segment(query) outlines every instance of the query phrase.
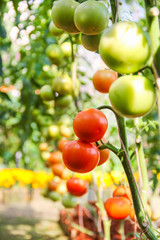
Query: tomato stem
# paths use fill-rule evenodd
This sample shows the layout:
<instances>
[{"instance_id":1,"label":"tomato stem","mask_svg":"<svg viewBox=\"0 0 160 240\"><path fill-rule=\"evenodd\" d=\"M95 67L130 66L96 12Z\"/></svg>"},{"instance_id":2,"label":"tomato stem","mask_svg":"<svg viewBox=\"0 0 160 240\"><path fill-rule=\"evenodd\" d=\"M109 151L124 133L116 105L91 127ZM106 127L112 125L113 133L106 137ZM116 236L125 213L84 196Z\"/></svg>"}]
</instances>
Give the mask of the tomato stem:
<instances>
[{"instance_id":1,"label":"tomato stem","mask_svg":"<svg viewBox=\"0 0 160 240\"><path fill-rule=\"evenodd\" d=\"M131 191L134 207L137 219L140 227L144 234L151 240L158 240L158 239L154 233L151 228L151 224L148 221L144 212L142 205L142 203L135 178L133 172L130 160L128 149L127 137L126 130L126 125L124 117L122 117L115 113L111 106L107 106L106 105L98 108L99 110L104 109L108 109L114 112L117 122L119 133L121 145L121 154L116 154L116 152L114 152L119 158L120 159L127 177Z\"/></svg>"}]
</instances>

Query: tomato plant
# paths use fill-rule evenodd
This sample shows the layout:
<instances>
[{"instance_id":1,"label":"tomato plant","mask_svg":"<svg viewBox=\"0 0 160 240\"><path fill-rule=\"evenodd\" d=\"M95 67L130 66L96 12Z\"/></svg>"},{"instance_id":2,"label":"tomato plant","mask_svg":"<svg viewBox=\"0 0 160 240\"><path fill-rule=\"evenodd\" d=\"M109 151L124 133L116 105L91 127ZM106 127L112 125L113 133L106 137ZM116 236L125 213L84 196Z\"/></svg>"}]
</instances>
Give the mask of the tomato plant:
<instances>
[{"instance_id":1,"label":"tomato plant","mask_svg":"<svg viewBox=\"0 0 160 240\"><path fill-rule=\"evenodd\" d=\"M54 2L51 15L53 21L56 26L57 27L64 30L65 31L72 34L77 34L79 31L76 27L74 23L74 14L75 10L79 4L76 1L72 0L59 0Z\"/></svg>"},{"instance_id":2,"label":"tomato plant","mask_svg":"<svg viewBox=\"0 0 160 240\"><path fill-rule=\"evenodd\" d=\"M104 93L108 93L110 88L110 87L114 81L118 78L118 76L117 72L115 72L109 69L105 69L103 70L99 70L94 73L96 74L94 74L92 79L94 87L97 91Z\"/></svg>"},{"instance_id":3,"label":"tomato plant","mask_svg":"<svg viewBox=\"0 0 160 240\"><path fill-rule=\"evenodd\" d=\"M72 195L78 196L78 197L82 196L87 192L88 188L88 182L87 182L84 180L79 178L73 177L74 178L70 178L67 182L67 186L68 192Z\"/></svg>"},{"instance_id":4,"label":"tomato plant","mask_svg":"<svg viewBox=\"0 0 160 240\"><path fill-rule=\"evenodd\" d=\"M109 67L113 70L119 73L124 74L137 72L141 68L145 65L150 55L150 49L148 40L143 31L141 27L137 24L133 22L119 22L114 24L104 32L101 38L99 46L99 51L102 58L107 65Z\"/></svg>"},{"instance_id":5,"label":"tomato plant","mask_svg":"<svg viewBox=\"0 0 160 240\"><path fill-rule=\"evenodd\" d=\"M104 135L108 127L108 121L104 113L99 110L95 109L87 109L82 111L77 114L73 121L73 129L76 135L82 140L88 142L95 142L101 140Z\"/></svg>"},{"instance_id":6,"label":"tomato plant","mask_svg":"<svg viewBox=\"0 0 160 240\"><path fill-rule=\"evenodd\" d=\"M109 19L109 15L107 7L101 2L92 1L92 0L91 1L87 1L82 3L76 8L74 16L74 21L76 26L79 30L81 32L87 35L96 35L100 33L107 27Z\"/></svg>"},{"instance_id":7,"label":"tomato plant","mask_svg":"<svg viewBox=\"0 0 160 240\"><path fill-rule=\"evenodd\" d=\"M99 157L100 157L99 151L97 147L90 143L87 143L80 140L74 140L76 141L71 141L65 145L62 155L63 157L63 161L67 168L72 171L75 172L84 173L92 171L97 165L99 161Z\"/></svg>"},{"instance_id":8,"label":"tomato plant","mask_svg":"<svg viewBox=\"0 0 160 240\"><path fill-rule=\"evenodd\" d=\"M127 75L119 78L111 85L111 87L109 91L109 97L113 108L119 115L124 116L129 118L133 118L143 116L149 113L152 109L155 103L155 90L152 82L147 78L143 76L137 75Z\"/></svg>"},{"instance_id":9,"label":"tomato plant","mask_svg":"<svg viewBox=\"0 0 160 240\"><path fill-rule=\"evenodd\" d=\"M105 203L104 205L107 213L110 218L118 220L125 219L130 213L131 209L131 205L130 201L126 198L122 197L115 197L111 198L108 198Z\"/></svg>"}]
</instances>

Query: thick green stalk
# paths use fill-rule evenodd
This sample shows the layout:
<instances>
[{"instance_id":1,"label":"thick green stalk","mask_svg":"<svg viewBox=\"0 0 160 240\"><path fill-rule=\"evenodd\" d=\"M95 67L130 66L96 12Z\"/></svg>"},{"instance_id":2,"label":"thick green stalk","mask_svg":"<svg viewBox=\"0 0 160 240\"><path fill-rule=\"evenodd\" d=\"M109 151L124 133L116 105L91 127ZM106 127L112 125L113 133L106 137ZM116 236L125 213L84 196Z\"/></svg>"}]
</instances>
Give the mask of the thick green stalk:
<instances>
[{"instance_id":1,"label":"thick green stalk","mask_svg":"<svg viewBox=\"0 0 160 240\"><path fill-rule=\"evenodd\" d=\"M142 207L138 190L137 186L132 169L130 162L129 156L126 151L123 153L123 157L121 158L122 164L124 168L126 174L130 187L132 195L134 207L136 215L139 225L141 229L148 238L148 239L153 240L158 240L151 228L148 221L147 221ZM127 142L126 129L125 122L124 118L117 115L116 116L117 122L119 129L120 136L122 148L123 149L125 150L127 148Z\"/></svg>"},{"instance_id":2,"label":"thick green stalk","mask_svg":"<svg viewBox=\"0 0 160 240\"><path fill-rule=\"evenodd\" d=\"M112 23L113 23L117 22L118 18L118 9L119 1L117 0L110 0L111 9L112 13Z\"/></svg>"},{"instance_id":3,"label":"thick green stalk","mask_svg":"<svg viewBox=\"0 0 160 240\"><path fill-rule=\"evenodd\" d=\"M158 240L158 239L152 230L149 223L146 218L141 202L139 192L137 187L136 180L135 180L132 168L130 161L130 158L128 152L128 147L126 131L126 126L124 117L122 117L118 115L114 112L110 106L105 106L97 108L100 109L109 109L113 111L116 117L117 122L118 126L120 139L121 143L122 151L117 155L121 161L122 164L126 175L128 180L131 191L134 207L136 215L139 225L141 229L148 238L148 239L153 240Z\"/></svg>"}]
</instances>

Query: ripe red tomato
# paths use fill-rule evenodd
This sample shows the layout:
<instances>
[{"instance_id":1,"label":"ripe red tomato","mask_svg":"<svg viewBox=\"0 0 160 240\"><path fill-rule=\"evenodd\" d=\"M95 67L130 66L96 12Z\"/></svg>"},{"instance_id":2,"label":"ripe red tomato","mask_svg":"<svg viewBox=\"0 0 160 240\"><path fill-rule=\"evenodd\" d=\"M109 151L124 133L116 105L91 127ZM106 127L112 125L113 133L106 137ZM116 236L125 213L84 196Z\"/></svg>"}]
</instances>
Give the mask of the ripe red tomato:
<instances>
[{"instance_id":1,"label":"ripe red tomato","mask_svg":"<svg viewBox=\"0 0 160 240\"><path fill-rule=\"evenodd\" d=\"M85 181L85 180L78 178L72 177L74 178L70 178L67 182L67 186L68 192L72 195L79 196L79 197L83 195L87 192L88 188L88 182Z\"/></svg>"},{"instance_id":2,"label":"ripe red tomato","mask_svg":"<svg viewBox=\"0 0 160 240\"><path fill-rule=\"evenodd\" d=\"M71 141L66 144L63 150L63 161L67 168L74 172L82 173L86 173L92 171L97 165L99 161L99 157L100 157L99 151L97 147L90 143L87 143L80 140L74 140L76 141Z\"/></svg>"},{"instance_id":3,"label":"ripe red tomato","mask_svg":"<svg viewBox=\"0 0 160 240\"><path fill-rule=\"evenodd\" d=\"M101 140L104 135L108 127L108 121L104 113L99 110L91 108L92 109L87 109L82 111L77 114L73 121L73 129L76 135L82 140L88 142L95 142Z\"/></svg>"},{"instance_id":4,"label":"ripe red tomato","mask_svg":"<svg viewBox=\"0 0 160 240\"><path fill-rule=\"evenodd\" d=\"M127 198L123 197L111 197L113 198L108 198L105 203L105 205L104 203L105 209L109 217L113 219L119 220L124 219L130 214L131 208L131 203Z\"/></svg>"},{"instance_id":5,"label":"ripe red tomato","mask_svg":"<svg viewBox=\"0 0 160 240\"><path fill-rule=\"evenodd\" d=\"M131 192L129 187L119 186L114 190L113 195L113 197L124 197L131 201L132 203L132 197Z\"/></svg>"},{"instance_id":6,"label":"ripe red tomato","mask_svg":"<svg viewBox=\"0 0 160 240\"><path fill-rule=\"evenodd\" d=\"M48 162L52 164L59 163L60 163L62 159L62 155L60 151L56 151L51 153L49 159L48 157Z\"/></svg>"},{"instance_id":7,"label":"ripe red tomato","mask_svg":"<svg viewBox=\"0 0 160 240\"><path fill-rule=\"evenodd\" d=\"M112 71L112 70L105 69L103 70L99 70L93 75L93 79L92 79L94 87L97 91L104 93L108 93L109 91L109 89L111 85L118 77L118 76L117 72Z\"/></svg>"},{"instance_id":8,"label":"ripe red tomato","mask_svg":"<svg viewBox=\"0 0 160 240\"><path fill-rule=\"evenodd\" d=\"M70 141L65 138L63 138L59 140L58 144L57 148L58 146L58 150L62 152L64 147L67 142L68 142Z\"/></svg>"}]
</instances>

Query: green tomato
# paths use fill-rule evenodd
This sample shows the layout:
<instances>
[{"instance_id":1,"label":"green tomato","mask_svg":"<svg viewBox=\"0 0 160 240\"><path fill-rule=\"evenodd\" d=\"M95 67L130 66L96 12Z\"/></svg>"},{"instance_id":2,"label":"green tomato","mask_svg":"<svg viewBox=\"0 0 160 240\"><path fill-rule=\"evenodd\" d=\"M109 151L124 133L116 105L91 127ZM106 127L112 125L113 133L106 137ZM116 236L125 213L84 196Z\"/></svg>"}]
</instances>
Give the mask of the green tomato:
<instances>
[{"instance_id":1,"label":"green tomato","mask_svg":"<svg viewBox=\"0 0 160 240\"><path fill-rule=\"evenodd\" d=\"M62 203L65 208L73 208L77 205L77 201L76 197L75 197L70 194L65 194L62 198Z\"/></svg>"},{"instance_id":2,"label":"green tomato","mask_svg":"<svg viewBox=\"0 0 160 240\"><path fill-rule=\"evenodd\" d=\"M145 65L150 55L150 49L149 45L148 40L140 26L133 22L119 22L114 24L102 34L99 45L99 52L103 60L107 65L109 67L113 70L119 73L124 74L137 72L141 68Z\"/></svg>"},{"instance_id":3,"label":"green tomato","mask_svg":"<svg viewBox=\"0 0 160 240\"><path fill-rule=\"evenodd\" d=\"M53 201L59 201L61 197L59 193L55 191L51 191L50 193L49 191L48 197Z\"/></svg>"},{"instance_id":4,"label":"green tomato","mask_svg":"<svg viewBox=\"0 0 160 240\"><path fill-rule=\"evenodd\" d=\"M56 98L55 100L56 106L62 107L66 107L70 105L73 100L72 96L68 94L67 95L63 95Z\"/></svg>"},{"instance_id":5,"label":"green tomato","mask_svg":"<svg viewBox=\"0 0 160 240\"><path fill-rule=\"evenodd\" d=\"M80 32L79 31L76 27L74 23L74 14L75 10L79 4L79 3L73 0L59 0L54 2L51 15L52 20L56 26L56 27L61 29L67 32L72 34L76 34Z\"/></svg>"},{"instance_id":6,"label":"green tomato","mask_svg":"<svg viewBox=\"0 0 160 240\"><path fill-rule=\"evenodd\" d=\"M48 189L43 189L41 193L42 196L46 198L48 198L48 193L49 195Z\"/></svg>"},{"instance_id":7,"label":"green tomato","mask_svg":"<svg viewBox=\"0 0 160 240\"><path fill-rule=\"evenodd\" d=\"M49 30L53 36L60 36L65 32L61 29L57 28L53 22L51 21L49 25Z\"/></svg>"},{"instance_id":8,"label":"green tomato","mask_svg":"<svg viewBox=\"0 0 160 240\"><path fill-rule=\"evenodd\" d=\"M45 101L50 101L54 99L54 96L52 88L50 85L44 85L40 90L40 94L41 98Z\"/></svg>"},{"instance_id":9,"label":"green tomato","mask_svg":"<svg viewBox=\"0 0 160 240\"><path fill-rule=\"evenodd\" d=\"M155 90L153 84L150 80L145 77L137 75L128 75L120 77L115 81L114 81L110 88L109 93L109 98L113 108L120 116L122 116L130 118L140 117L145 115L149 113L152 109L154 105L155 101Z\"/></svg>"},{"instance_id":10,"label":"green tomato","mask_svg":"<svg viewBox=\"0 0 160 240\"><path fill-rule=\"evenodd\" d=\"M82 3L76 8L74 16L74 21L76 26L79 30L81 32L87 35L96 35L100 33L107 27L109 20L109 13L107 8L102 2L98 2L93 0L90 0Z\"/></svg>"},{"instance_id":11,"label":"green tomato","mask_svg":"<svg viewBox=\"0 0 160 240\"><path fill-rule=\"evenodd\" d=\"M52 118L48 116L42 115L38 115L36 118L36 122L41 126L49 126L52 122Z\"/></svg>"},{"instance_id":12,"label":"green tomato","mask_svg":"<svg viewBox=\"0 0 160 240\"><path fill-rule=\"evenodd\" d=\"M98 50L100 39L102 34L101 33L97 35L88 35L82 34L81 37L81 42L84 48L85 48L90 51L96 52Z\"/></svg>"},{"instance_id":13,"label":"green tomato","mask_svg":"<svg viewBox=\"0 0 160 240\"><path fill-rule=\"evenodd\" d=\"M46 49L46 54L50 59L52 63L56 65L60 65L62 62L64 56L63 52L61 48L58 44L50 44Z\"/></svg>"},{"instance_id":14,"label":"green tomato","mask_svg":"<svg viewBox=\"0 0 160 240\"><path fill-rule=\"evenodd\" d=\"M72 125L72 121L73 121L71 117L70 117L66 114L65 114L61 116L58 122L58 126L59 125L71 126Z\"/></svg>"},{"instance_id":15,"label":"green tomato","mask_svg":"<svg viewBox=\"0 0 160 240\"><path fill-rule=\"evenodd\" d=\"M53 79L53 83L52 84L53 90L61 95L66 94L68 94L72 92L72 79L68 76L70 75L65 74L63 75L57 76L57 77Z\"/></svg>"},{"instance_id":16,"label":"green tomato","mask_svg":"<svg viewBox=\"0 0 160 240\"><path fill-rule=\"evenodd\" d=\"M48 133L50 137L54 138L58 138L60 136L59 133L59 127L56 125L50 125L48 129Z\"/></svg>"},{"instance_id":17,"label":"green tomato","mask_svg":"<svg viewBox=\"0 0 160 240\"><path fill-rule=\"evenodd\" d=\"M71 42L65 42L61 44L61 47L65 57L67 58L71 57L72 53L72 47Z\"/></svg>"}]
</instances>

